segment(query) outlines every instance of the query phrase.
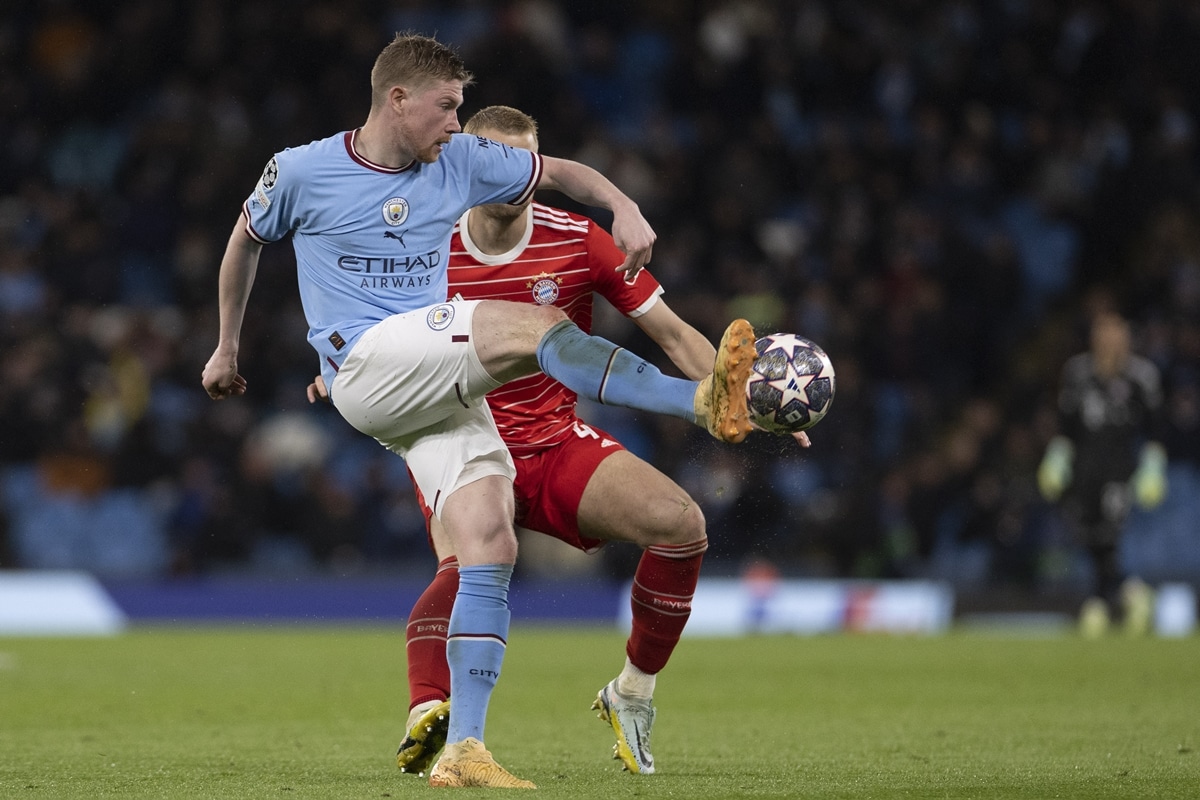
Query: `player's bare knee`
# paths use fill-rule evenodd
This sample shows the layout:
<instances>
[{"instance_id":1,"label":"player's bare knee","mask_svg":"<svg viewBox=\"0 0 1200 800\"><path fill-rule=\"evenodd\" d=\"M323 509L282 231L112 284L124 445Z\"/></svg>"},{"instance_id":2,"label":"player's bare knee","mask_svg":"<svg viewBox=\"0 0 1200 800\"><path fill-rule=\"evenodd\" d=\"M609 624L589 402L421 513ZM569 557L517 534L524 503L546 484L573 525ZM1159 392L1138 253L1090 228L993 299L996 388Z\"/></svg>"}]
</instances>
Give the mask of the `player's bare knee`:
<instances>
[{"instance_id":1,"label":"player's bare knee","mask_svg":"<svg viewBox=\"0 0 1200 800\"><path fill-rule=\"evenodd\" d=\"M659 524L653 526L644 545L679 545L706 539L706 522L700 506L688 496L665 499L660 509Z\"/></svg>"},{"instance_id":2,"label":"player's bare knee","mask_svg":"<svg viewBox=\"0 0 1200 800\"><path fill-rule=\"evenodd\" d=\"M542 306L528 306L533 313L536 325L542 336L553 327L559 323L569 319L567 315L562 309L552 305L546 305Z\"/></svg>"},{"instance_id":3,"label":"player's bare knee","mask_svg":"<svg viewBox=\"0 0 1200 800\"><path fill-rule=\"evenodd\" d=\"M448 536L444 537L452 546L460 564L465 566L492 563L515 563L517 552L517 542L515 532L510 521L511 509L506 515L485 517L477 516L464 519L443 520Z\"/></svg>"},{"instance_id":4,"label":"player's bare knee","mask_svg":"<svg viewBox=\"0 0 1200 800\"><path fill-rule=\"evenodd\" d=\"M516 563L518 546L514 531L510 528L506 530L498 529L483 532L479 537L476 547L471 548L476 551L474 559L477 563Z\"/></svg>"},{"instance_id":5,"label":"player's bare knee","mask_svg":"<svg viewBox=\"0 0 1200 800\"><path fill-rule=\"evenodd\" d=\"M687 497L680 505L679 520L676 526L679 536L679 543L692 542L706 538L706 522L699 504Z\"/></svg>"}]
</instances>

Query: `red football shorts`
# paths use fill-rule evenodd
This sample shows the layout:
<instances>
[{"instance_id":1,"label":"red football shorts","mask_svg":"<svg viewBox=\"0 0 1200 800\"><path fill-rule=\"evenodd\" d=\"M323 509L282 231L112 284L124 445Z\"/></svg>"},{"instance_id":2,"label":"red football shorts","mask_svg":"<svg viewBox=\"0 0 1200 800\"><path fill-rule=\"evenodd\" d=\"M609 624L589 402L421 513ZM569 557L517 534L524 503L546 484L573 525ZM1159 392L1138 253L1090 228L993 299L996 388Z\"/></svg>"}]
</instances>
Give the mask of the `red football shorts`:
<instances>
[{"instance_id":1,"label":"red football shorts","mask_svg":"<svg viewBox=\"0 0 1200 800\"><path fill-rule=\"evenodd\" d=\"M514 458L517 473L514 484L516 514L514 519L516 526L549 535L585 552L594 552L604 545L605 540L583 537L579 531L577 513L584 490L601 462L611 454L625 449L618 441L599 428L577 421L574 425L574 435L533 455ZM417 489L418 499L428 524L431 512Z\"/></svg>"}]
</instances>

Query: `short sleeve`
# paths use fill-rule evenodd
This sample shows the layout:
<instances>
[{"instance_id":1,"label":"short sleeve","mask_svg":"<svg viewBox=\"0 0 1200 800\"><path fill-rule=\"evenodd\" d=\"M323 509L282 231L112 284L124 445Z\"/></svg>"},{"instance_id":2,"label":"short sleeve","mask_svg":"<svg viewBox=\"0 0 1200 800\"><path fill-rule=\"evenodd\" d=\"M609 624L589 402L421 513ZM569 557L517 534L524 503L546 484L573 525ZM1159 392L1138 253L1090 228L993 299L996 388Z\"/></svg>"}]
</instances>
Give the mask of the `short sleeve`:
<instances>
[{"instance_id":1,"label":"short sleeve","mask_svg":"<svg viewBox=\"0 0 1200 800\"><path fill-rule=\"evenodd\" d=\"M611 235L599 225L589 219L589 227L586 239L590 273L597 292L623 314L632 317L640 316L652 306L662 292L662 287L648 270L642 268L633 284L626 283L623 273L616 270L625 261L625 255L616 245Z\"/></svg>"},{"instance_id":2,"label":"short sleeve","mask_svg":"<svg viewBox=\"0 0 1200 800\"><path fill-rule=\"evenodd\" d=\"M492 203L523 204L531 198L541 178L542 170L542 156L527 150L517 148L482 137L466 134L457 134L452 139L451 146L467 148L471 172L472 206Z\"/></svg>"},{"instance_id":3,"label":"short sleeve","mask_svg":"<svg viewBox=\"0 0 1200 800\"><path fill-rule=\"evenodd\" d=\"M301 176L293 160L287 157L287 151L274 155L267 163L259 180L243 205L243 212L247 219L247 229L250 236L261 243L275 242L284 237L294 226L295 197Z\"/></svg>"}]
</instances>

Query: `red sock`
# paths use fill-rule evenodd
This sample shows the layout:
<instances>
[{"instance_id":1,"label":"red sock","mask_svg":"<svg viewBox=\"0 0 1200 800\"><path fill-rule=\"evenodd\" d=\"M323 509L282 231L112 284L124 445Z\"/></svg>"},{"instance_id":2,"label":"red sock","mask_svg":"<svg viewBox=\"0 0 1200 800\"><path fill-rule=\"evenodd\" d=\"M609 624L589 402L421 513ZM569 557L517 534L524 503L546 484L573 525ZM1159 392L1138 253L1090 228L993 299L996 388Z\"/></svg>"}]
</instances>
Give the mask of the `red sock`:
<instances>
[{"instance_id":1,"label":"red sock","mask_svg":"<svg viewBox=\"0 0 1200 800\"><path fill-rule=\"evenodd\" d=\"M645 549L636 570L631 594L632 632L627 643L627 655L634 666L646 673L655 674L665 666L682 633L688 619L703 557L708 545L706 537L680 545L654 545Z\"/></svg>"},{"instance_id":2,"label":"red sock","mask_svg":"<svg viewBox=\"0 0 1200 800\"><path fill-rule=\"evenodd\" d=\"M446 657L446 646L449 620L458 588L458 563L456 557L452 556L439 563L436 575L413 607L406 629L406 644L410 698L409 709L427 700L446 700L450 694L450 673Z\"/></svg>"}]
</instances>

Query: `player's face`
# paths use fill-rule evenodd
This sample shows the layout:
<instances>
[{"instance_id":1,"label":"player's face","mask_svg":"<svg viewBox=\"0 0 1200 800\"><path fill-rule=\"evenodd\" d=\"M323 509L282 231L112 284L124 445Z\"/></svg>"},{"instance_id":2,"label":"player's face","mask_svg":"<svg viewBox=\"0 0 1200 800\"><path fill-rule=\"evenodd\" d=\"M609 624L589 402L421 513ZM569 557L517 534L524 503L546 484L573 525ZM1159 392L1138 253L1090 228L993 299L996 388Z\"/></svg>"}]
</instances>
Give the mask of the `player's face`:
<instances>
[{"instance_id":1,"label":"player's face","mask_svg":"<svg viewBox=\"0 0 1200 800\"><path fill-rule=\"evenodd\" d=\"M409 93L401 104L400 133L404 144L416 160L430 164L438 159L444 145L450 141L451 135L461 130L457 112L463 101L462 83L458 81L439 81Z\"/></svg>"},{"instance_id":2,"label":"player's face","mask_svg":"<svg viewBox=\"0 0 1200 800\"><path fill-rule=\"evenodd\" d=\"M529 150L533 152L538 152L538 143L536 135L532 130L520 134L504 133L491 128L481 128L473 132L477 135L516 148ZM522 215L532 201L532 197L520 206L508 204L492 204L478 207L486 214L495 218L514 219Z\"/></svg>"},{"instance_id":3,"label":"player's face","mask_svg":"<svg viewBox=\"0 0 1200 800\"><path fill-rule=\"evenodd\" d=\"M1131 332L1127 323L1120 317L1113 315L1103 315L1093 323L1091 335L1091 345L1098 371L1106 377L1110 377L1122 368L1131 351Z\"/></svg>"}]
</instances>

